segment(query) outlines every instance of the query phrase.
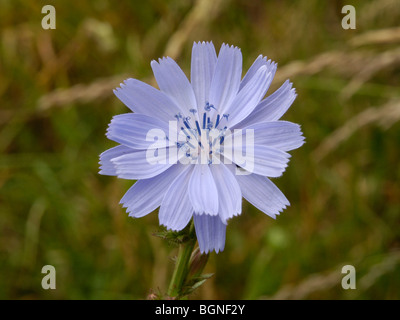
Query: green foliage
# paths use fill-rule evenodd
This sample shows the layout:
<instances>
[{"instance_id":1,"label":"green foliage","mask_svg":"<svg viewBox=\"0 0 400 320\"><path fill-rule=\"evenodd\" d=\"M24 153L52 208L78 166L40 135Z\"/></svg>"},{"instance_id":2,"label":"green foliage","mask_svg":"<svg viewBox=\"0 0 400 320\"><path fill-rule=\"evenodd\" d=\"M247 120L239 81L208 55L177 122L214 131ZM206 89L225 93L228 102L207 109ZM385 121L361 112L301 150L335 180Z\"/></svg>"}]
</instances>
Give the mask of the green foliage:
<instances>
[{"instance_id":1,"label":"green foliage","mask_svg":"<svg viewBox=\"0 0 400 320\"><path fill-rule=\"evenodd\" d=\"M186 228L180 231L175 231L167 230L164 226L160 226L161 230L153 233L153 235L159 237L164 240L167 241L168 244L178 246L176 245L182 244L192 239L189 233L188 234L189 224Z\"/></svg>"}]
</instances>

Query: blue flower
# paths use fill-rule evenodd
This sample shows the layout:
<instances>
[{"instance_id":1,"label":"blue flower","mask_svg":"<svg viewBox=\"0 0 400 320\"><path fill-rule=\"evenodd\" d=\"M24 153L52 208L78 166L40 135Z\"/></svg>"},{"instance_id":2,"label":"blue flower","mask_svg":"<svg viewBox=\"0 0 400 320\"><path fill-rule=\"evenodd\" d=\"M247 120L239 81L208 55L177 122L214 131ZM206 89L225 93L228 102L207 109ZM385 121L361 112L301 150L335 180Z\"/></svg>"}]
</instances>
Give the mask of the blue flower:
<instances>
[{"instance_id":1,"label":"blue flower","mask_svg":"<svg viewBox=\"0 0 400 320\"><path fill-rule=\"evenodd\" d=\"M273 219L290 203L268 177L280 177L285 170L290 156L287 152L301 146L305 142L299 125L279 120L297 96L291 83L287 81L271 95L263 99L273 79L277 64L259 55L242 80L242 55L239 48L222 44L218 57L212 43L201 42L193 44L190 82L174 60L169 57L150 62L160 90L135 79L128 79L113 92L133 112L113 117L107 132L107 138L121 144L100 154L101 174L114 175L120 178L138 180L124 195L121 202L131 217L137 218L145 216L159 207L159 222L171 230L181 230L193 219L201 252L222 251L225 245L226 228L229 218L241 214L242 197ZM242 154L251 155L243 161ZM171 124L176 125L176 130L171 130ZM158 161L149 161L152 155ZM154 131L160 133L155 139Z\"/></svg>"}]
</instances>

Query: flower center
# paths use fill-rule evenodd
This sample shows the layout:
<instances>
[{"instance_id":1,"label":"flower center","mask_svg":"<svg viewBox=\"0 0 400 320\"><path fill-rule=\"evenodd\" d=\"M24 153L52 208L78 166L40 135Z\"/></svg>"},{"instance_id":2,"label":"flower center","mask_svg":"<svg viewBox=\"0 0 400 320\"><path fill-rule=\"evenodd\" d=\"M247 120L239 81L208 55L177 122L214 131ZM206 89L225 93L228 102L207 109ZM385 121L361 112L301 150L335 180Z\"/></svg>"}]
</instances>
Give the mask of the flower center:
<instances>
[{"instance_id":1,"label":"flower center","mask_svg":"<svg viewBox=\"0 0 400 320\"><path fill-rule=\"evenodd\" d=\"M217 113L215 123L210 118L215 117L215 113L211 114L212 109L216 110L213 105L207 102L204 107L204 111L197 116L197 109L192 109L188 110L193 114L193 117L189 116L184 116L179 112L175 117L180 127L180 131L177 144L179 151L183 153L190 163L205 164L211 164L221 151L221 146L223 145L225 134L227 129L226 123L230 114L222 114Z\"/></svg>"}]
</instances>

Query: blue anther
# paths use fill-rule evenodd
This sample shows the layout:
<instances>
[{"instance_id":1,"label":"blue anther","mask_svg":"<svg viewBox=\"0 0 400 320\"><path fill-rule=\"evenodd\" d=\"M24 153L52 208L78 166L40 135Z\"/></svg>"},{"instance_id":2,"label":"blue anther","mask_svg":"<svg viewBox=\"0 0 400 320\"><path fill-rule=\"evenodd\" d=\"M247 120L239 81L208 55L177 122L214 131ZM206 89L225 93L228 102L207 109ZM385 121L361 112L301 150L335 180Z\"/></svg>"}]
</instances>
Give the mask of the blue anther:
<instances>
[{"instance_id":1,"label":"blue anther","mask_svg":"<svg viewBox=\"0 0 400 320\"><path fill-rule=\"evenodd\" d=\"M183 122L186 128L190 130L191 128L186 119L184 120L183 121Z\"/></svg>"},{"instance_id":2,"label":"blue anther","mask_svg":"<svg viewBox=\"0 0 400 320\"><path fill-rule=\"evenodd\" d=\"M210 102L206 102L206 104L204 108L206 111L210 111L211 109L212 108L216 110L214 106L211 104L208 103Z\"/></svg>"},{"instance_id":3,"label":"blue anther","mask_svg":"<svg viewBox=\"0 0 400 320\"><path fill-rule=\"evenodd\" d=\"M182 115L180 112L174 116L179 122L179 119L183 118L182 117Z\"/></svg>"},{"instance_id":4,"label":"blue anther","mask_svg":"<svg viewBox=\"0 0 400 320\"><path fill-rule=\"evenodd\" d=\"M201 131L200 126L198 121L196 119L195 123L198 131L199 136L201 136Z\"/></svg>"},{"instance_id":5,"label":"blue anther","mask_svg":"<svg viewBox=\"0 0 400 320\"><path fill-rule=\"evenodd\" d=\"M220 120L220 115L218 114L217 116L215 128L217 128L219 124Z\"/></svg>"}]
</instances>

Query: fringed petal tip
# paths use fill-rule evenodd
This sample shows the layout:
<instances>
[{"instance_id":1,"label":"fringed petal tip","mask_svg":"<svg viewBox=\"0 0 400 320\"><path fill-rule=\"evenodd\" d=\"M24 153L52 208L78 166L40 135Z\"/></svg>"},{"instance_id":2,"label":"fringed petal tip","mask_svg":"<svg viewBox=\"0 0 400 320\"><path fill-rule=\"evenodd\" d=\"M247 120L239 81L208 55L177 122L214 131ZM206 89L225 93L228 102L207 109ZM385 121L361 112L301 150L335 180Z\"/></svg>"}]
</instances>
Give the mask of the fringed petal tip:
<instances>
[{"instance_id":1,"label":"fringed petal tip","mask_svg":"<svg viewBox=\"0 0 400 320\"><path fill-rule=\"evenodd\" d=\"M194 219L195 229L201 253L208 253L214 251L217 253L223 251L225 246L226 226L221 220L218 216L211 216L202 214L204 215L194 215L193 218Z\"/></svg>"},{"instance_id":2,"label":"fringed petal tip","mask_svg":"<svg viewBox=\"0 0 400 320\"><path fill-rule=\"evenodd\" d=\"M194 42L193 46L206 46L210 45L214 46L213 42L211 41L197 41L199 42Z\"/></svg>"}]
</instances>

